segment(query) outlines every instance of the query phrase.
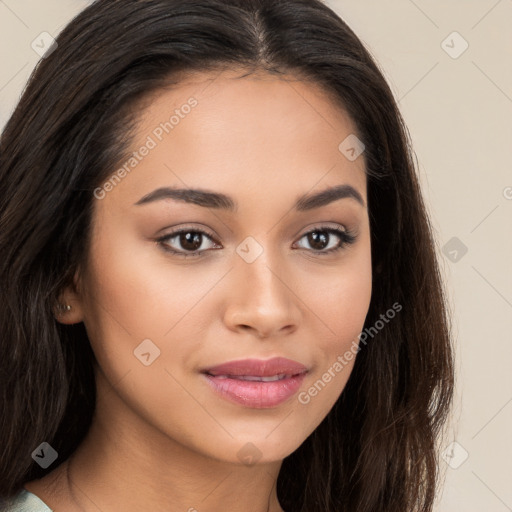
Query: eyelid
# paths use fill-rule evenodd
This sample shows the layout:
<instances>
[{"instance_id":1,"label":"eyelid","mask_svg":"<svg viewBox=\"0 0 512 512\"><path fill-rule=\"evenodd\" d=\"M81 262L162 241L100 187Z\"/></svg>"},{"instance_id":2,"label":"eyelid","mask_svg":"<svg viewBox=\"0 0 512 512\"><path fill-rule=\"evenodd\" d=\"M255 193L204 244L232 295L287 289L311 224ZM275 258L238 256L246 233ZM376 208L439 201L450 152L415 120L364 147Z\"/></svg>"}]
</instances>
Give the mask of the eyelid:
<instances>
[{"instance_id":1,"label":"eyelid","mask_svg":"<svg viewBox=\"0 0 512 512\"><path fill-rule=\"evenodd\" d=\"M179 234L183 232L197 232L202 233L206 235L211 239L217 243L219 243L215 234L210 230L204 226L190 225L184 224L186 225L180 225L174 229L169 232L162 235L158 236L158 239L165 239L170 238Z\"/></svg>"},{"instance_id":2,"label":"eyelid","mask_svg":"<svg viewBox=\"0 0 512 512\"><path fill-rule=\"evenodd\" d=\"M305 231L300 230L301 235L298 235L300 238L309 233L313 231L318 231L331 229L335 229L343 231L349 233L348 229L345 225L333 222L319 222L305 228Z\"/></svg>"}]
</instances>

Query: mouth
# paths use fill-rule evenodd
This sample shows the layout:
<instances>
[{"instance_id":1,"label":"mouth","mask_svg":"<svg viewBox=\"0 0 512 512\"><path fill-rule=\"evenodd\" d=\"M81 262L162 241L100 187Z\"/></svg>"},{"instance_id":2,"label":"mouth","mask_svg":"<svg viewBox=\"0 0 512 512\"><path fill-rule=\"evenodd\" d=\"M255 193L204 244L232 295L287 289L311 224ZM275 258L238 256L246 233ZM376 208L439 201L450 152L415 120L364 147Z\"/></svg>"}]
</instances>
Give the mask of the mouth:
<instances>
[{"instance_id":1,"label":"mouth","mask_svg":"<svg viewBox=\"0 0 512 512\"><path fill-rule=\"evenodd\" d=\"M304 365L286 358L275 358L268 360L251 359L229 362L202 371L207 381L216 393L229 401L251 408L270 408L278 406L288 400L297 393L308 371Z\"/></svg>"},{"instance_id":2,"label":"mouth","mask_svg":"<svg viewBox=\"0 0 512 512\"><path fill-rule=\"evenodd\" d=\"M282 357L276 357L267 360L255 359L249 359L232 361L204 369L203 372L215 377L219 376L223 376L235 378L242 377L253 377L257 378L270 377L276 380L285 376L292 376L304 373L308 370L306 366L293 360Z\"/></svg>"},{"instance_id":3,"label":"mouth","mask_svg":"<svg viewBox=\"0 0 512 512\"><path fill-rule=\"evenodd\" d=\"M262 382L273 382L291 377L295 375L292 375L283 374L271 376L265 376L243 375L216 375L207 373L207 375L221 379L232 379L249 381Z\"/></svg>"}]
</instances>

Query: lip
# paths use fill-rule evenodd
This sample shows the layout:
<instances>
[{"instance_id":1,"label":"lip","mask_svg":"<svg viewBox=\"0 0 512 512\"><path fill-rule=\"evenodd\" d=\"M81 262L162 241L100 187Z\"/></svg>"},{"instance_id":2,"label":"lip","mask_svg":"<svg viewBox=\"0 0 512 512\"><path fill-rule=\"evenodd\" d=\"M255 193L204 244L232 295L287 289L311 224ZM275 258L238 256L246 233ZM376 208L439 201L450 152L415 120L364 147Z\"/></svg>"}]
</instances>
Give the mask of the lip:
<instances>
[{"instance_id":1,"label":"lip","mask_svg":"<svg viewBox=\"0 0 512 512\"><path fill-rule=\"evenodd\" d=\"M299 389L308 371L307 367L295 361L281 357L277 357L268 360L250 359L233 361L209 368L202 371L208 383L221 397L238 404L253 408L268 408L275 407L291 398ZM279 380L268 380L277 376Z\"/></svg>"},{"instance_id":2,"label":"lip","mask_svg":"<svg viewBox=\"0 0 512 512\"><path fill-rule=\"evenodd\" d=\"M272 376L280 374L294 375L306 372L307 367L295 361L282 357L276 357L267 360L253 359L236 360L205 369L202 373L207 373L215 376L220 375L243 376L257 376L259 377Z\"/></svg>"}]
</instances>

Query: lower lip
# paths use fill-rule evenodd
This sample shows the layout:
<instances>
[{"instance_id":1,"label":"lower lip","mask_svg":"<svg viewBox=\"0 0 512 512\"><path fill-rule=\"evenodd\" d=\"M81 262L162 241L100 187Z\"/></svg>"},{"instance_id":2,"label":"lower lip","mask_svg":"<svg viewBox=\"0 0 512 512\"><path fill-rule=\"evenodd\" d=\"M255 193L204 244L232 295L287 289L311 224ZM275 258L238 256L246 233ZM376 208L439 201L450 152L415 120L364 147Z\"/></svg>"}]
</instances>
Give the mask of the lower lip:
<instances>
[{"instance_id":1,"label":"lower lip","mask_svg":"<svg viewBox=\"0 0 512 512\"><path fill-rule=\"evenodd\" d=\"M220 378L209 375L205 375L208 382L213 388L217 392L223 397L233 402L252 408L270 408L275 407L286 401L296 394L304 380L306 373L276 381L265 382L261 381L247 381L234 378Z\"/></svg>"}]
</instances>

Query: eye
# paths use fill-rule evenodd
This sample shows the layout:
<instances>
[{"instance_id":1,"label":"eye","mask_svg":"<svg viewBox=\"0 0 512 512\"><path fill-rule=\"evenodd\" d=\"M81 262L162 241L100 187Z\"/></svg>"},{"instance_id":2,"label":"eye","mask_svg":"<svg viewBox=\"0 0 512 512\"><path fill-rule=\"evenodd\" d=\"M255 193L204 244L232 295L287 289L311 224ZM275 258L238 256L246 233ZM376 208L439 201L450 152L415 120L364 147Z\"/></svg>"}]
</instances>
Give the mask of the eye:
<instances>
[{"instance_id":1,"label":"eye","mask_svg":"<svg viewBox=\"0 0 512 512\"><path fill-rule=\"evenodd\" d=\"M303 235L301 239L306 238L306 242L312 249L314 253L323 255L332 253L336 251L340 250L346 246L354 243L356 239L356 236L347 230L346 230L324 226L316 227Z\"/></svg>"},{"instance_id":2,"label":"eye","mask_svg":"<svg viewBox=\"0 0 512 512\"><path fill-rule=\"evenodd\" d=\"M166 252L186 258L191 257L202 257L206 251L213 249L218 249L222 246L216 242L212 234L203 230L195 228L182 228L155 240ZM347 230L324 226L320 226L313 229L303 235L300 240L305 238L313 253L322 255L329 254L342 249L346 246L355 242L357 237ZM302 249L308 249L307 247L299 246ZM208 240L211 245L208 248Z\"/></svg>"},{"instance_id":3,"label":"eye","mask_svg":"<svg viewBox=\"0 0 512 512\"><path fill-rule=\"evenodd\" d=\"M214 242L213 235L200 229L183 228L159 238L156 241L163 249L169 253L185 257L201 257L206 250L221 247ZM215 247L205 247L204 241L209 240ZM175 247L180 246L177 250Z\"/></svg>"}]
</instances>

